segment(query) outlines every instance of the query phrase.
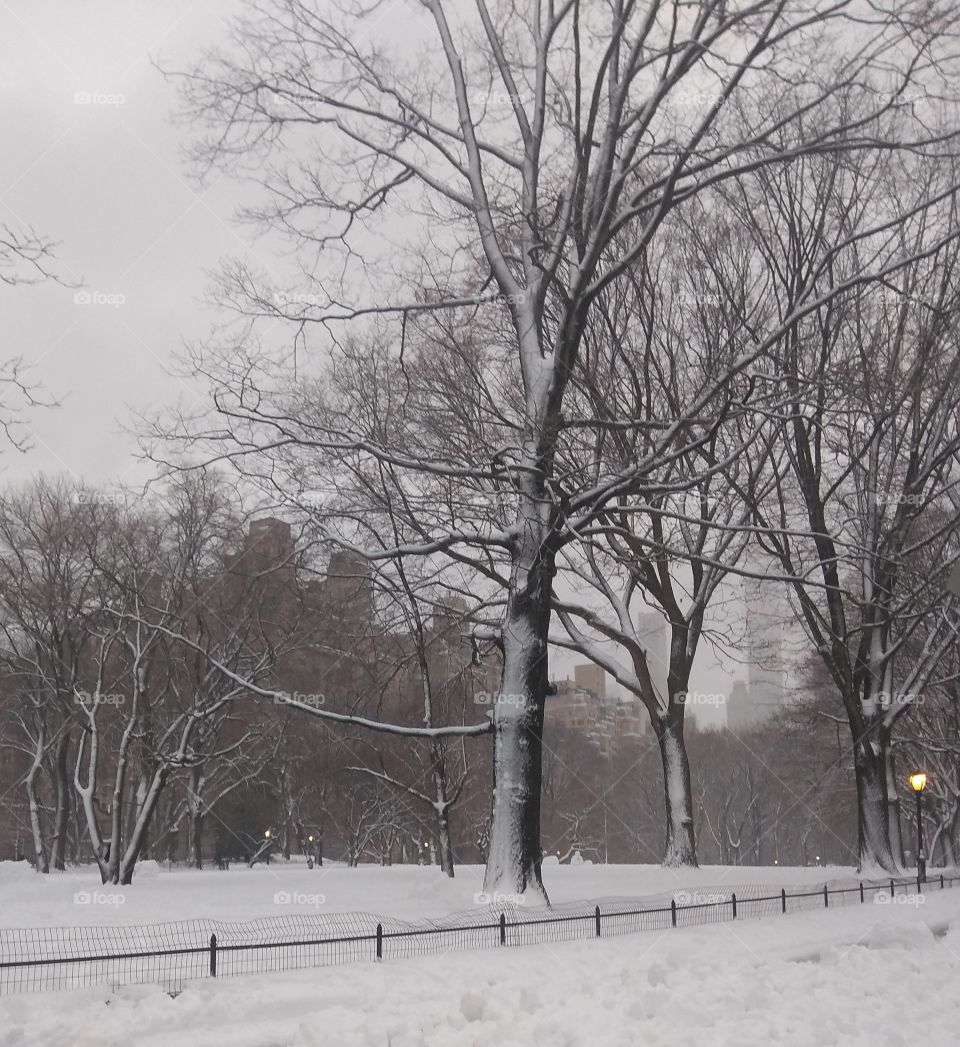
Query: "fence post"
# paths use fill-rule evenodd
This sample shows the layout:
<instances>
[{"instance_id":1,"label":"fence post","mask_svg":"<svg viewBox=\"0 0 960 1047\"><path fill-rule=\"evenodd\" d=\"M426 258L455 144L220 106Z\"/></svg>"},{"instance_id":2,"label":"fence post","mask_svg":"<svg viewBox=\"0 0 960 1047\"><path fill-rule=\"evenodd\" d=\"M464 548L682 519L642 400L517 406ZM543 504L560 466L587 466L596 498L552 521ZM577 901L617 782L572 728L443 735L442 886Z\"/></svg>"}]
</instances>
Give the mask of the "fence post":
<instances>
[{"instance_id":1,"label":"fence post","mask_svg":"<svg viewBox=\"0 0 960 1047\"><path fill-rule=\"evenodd\" d=\"M505 946L506 940L506 925L505 914L501 912L500 919L500 944Z\"/></svg>"},{"instance_id":2,"label":"fence post","mask_svg":"<svg viewBox=\"0 0 960 1047\"><path fill-rule=\"evenodd\" d=\"M943 890L944 888L944 877L942 873L940 875L940 889Z\"/></svg>"},{"instance_id":3,"label":"fence post","mask_svg":"<svg viewBox=\"0 0 960 1047\"><path fill-rule=\"evenodd\" d=\"M209 960L209 972L211 977L217 977L217 941L216 934L212 933L210 938L209 949L210 953Z\"/></svg>"},{"instance_id":4,"label":"fence post","mask_svg":"<svg viewBox=\"0 0 960 1047\"><path fill-rule=\"evenodd\" d=\"M732 893L731 897L732 909L732 918L735 919L737 918L737 901L736 894Z\"/></svg>"},{"instance_id":5,"label":"fence post","mask_svg":"<svg viewBox=\"0 0 960 1047\"><path fill-rule=\"evenodd\" d=\"M782 913L786 915L786 893L785 888L781 888L781 905Z\"/></svg>"},{"instance_id":6,"label":"fence post","mask_svg":"<svg viewBox=\"0 0 960 1047\"><path fill-rule=\"evenodd\" d=\"M824 885L823 891L825 908L829 907L829 895L827 885Z\"/></svg>"},{"instance_id":7,"label":"fence post","mask_svg":"<svg viewBox=\"0 0 960 1047\"><path fill-rule=\"evenodd\" d=\"M864 902L864 887L862 881L859 883L859 887L860 903L863 904Z\"/></svg>"},{"instance_id":8,"label":"fence post","mask_svg":"<svg viewBox=\"0 0 960 1047\"><path fill-rule=\"evenodd\" d=\"M891 877L890 882L890 893L891 897L894 897L895 893L894 881Z\"/></svg>"},{"instance_id":9,"label":"fence post","mask_svg":"<svg viewBox=\"0 0 960 1047\"><path fill-rule=\"evenodd\" d=\"M674 897L671 901L671 917L672 927L676 928L677 924L677 905Z\"/></svg>"},{"instance_id":10,"label":"fence post","mask_svg":"<svg viewBox=\"0 0 960 1047\"><path fill-rule=\"evenodd\" d=\"M921 877L918 871L917 880L917 889L918 895L922 893L922 882Z\"/></svg>"},{"instance_id":11,"label":"fence post","mask_svg":"<svg viewBox=\"0 0 960 1047\"><path fill-rule=\"evenodd\" d=\"M376 960L382 960L382 953L383 931L382 924L378 922L376 930Z\"/></svg>"},{"instance_id":12,"label":"fence post","mask_svg":"<svg viewBox=\"0 0 960 1047\"><path fill-rule=\"evenodd\" d=\"M601 937L601 911L599 906L595 906L595 917L596 937L599 938Z\"/></svg>"}]
</instances>

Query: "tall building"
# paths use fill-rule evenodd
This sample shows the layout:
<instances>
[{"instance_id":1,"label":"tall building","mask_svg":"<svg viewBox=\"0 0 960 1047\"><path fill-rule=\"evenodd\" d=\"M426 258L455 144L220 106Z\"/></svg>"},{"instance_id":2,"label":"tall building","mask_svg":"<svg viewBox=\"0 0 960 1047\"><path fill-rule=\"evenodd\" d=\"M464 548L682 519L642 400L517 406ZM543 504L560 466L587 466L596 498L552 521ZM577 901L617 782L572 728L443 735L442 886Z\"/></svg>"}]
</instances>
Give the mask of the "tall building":
<instances>
[{"instance_id":1,"label":"tall building","mask_svg":"<svg viewBox=\"0 0 960 1047\"><path fill-rule=\"evenodd\" d=\"M576 687L588 691L600 697L606 697L606 672L594 663L580 663L574 666L574 680Z\"/></svg>"},{"instance_id":2,"label":"tall building","mask_svg":"<svg viewBox=\"0 0 960 1047\"><path fill-rule=\"evenodd\" d=\"M655 610L638 614L636 621L637 633L646 652L648 669L654 685L661 695L666 695L669 670L669 634L667 622L661 613Z\"/></svg>"},{"instance_id":3,"label":"tall building","mask_svg":"<svg viewBox=\"0 0 960 1047\"><path fill-rule=\"evenodd\" d=\"M734 681L726 704L727 726L730 730L743 730L761 724L783 709L787 702L790 656L788 639L793 617L784 586L777 582L744 577L742 581L742 596L744 603L744 658L742 664L743 674Z\"/></svg>"},{"instance_id":4,"label":"tall building","mask_svg":"<svg viewBox=\"0 0 960 1047\"><path fill-rule=\"evenodd\" d=\"M606 695L606 672L591 663L574 665L574 679L555 682L555 693L547 699L545 717L546 726L554 725L581 732L604 755L612 755L646 733L648 721L646 711L637 699Z\"/></svg>"}]
</instances>

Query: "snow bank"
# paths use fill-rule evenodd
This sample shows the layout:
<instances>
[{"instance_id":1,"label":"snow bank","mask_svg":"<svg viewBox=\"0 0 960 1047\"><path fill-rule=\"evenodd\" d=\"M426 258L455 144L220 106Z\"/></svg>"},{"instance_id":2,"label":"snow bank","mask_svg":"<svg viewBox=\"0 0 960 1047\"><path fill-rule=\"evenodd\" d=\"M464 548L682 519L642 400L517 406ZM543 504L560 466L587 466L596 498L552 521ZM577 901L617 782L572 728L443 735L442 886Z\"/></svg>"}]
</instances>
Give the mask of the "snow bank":
<instances>
[{"instance_id":1,"label":"snow bank","mask_svg":"<svg viewBox=\"0 0 960 1047\"><path fill-rule=\"evenodd\" d=\"M930 895L921 906L877 905L608 940L447 955L406 961L195 983L174 999L151 987L127 988L112 996L103 990L0 998L0 1042L11 1047L108 1047L125 1043L141 1047L392 1047L532 1047L543 1044L552 1047L823 1047L908 1047L954 1047L960 1022L960 955L952 945L960 934L960 892ZM928 929L953 925L945 938L936 938Z\"/></svg>"},{"instance_id":2,"label":"snow bank","mask_svg":"<svg viewBox=\"0 0 960 1047\"><path fill-rule=\"evenodd\" d=\"M32 866L26 861L0 861L0 887L16 883L32 883L37 875Z\"/></svg>"},{"instance_id":3,"label":"snow bank","mask_svg":"<svg viewBox=\"0 0 960 1047\"><path fill-rule=\"evenodd\" d=\"M96 866L45 876L34 873L27 863L0 862L0 927L31 927L147 924L195 919L246 921L285 915L315 915L319 913L368 912L405 920L431 919L491 903L483 891L483 867L459 866L452 881L434 867L370 865L352 869L334 863L310 870L301 862L280 862L248 868L238 864L223 872L214 868L169 870L152 862L139 865L132 884L103 891ZM666 869L657 865L550 865L543 874L551 902L557 905L586 899L643 897L701 888L728 893L750 884L816 884L854 877L854 870L835 867L703 867L699 869Z\"/></svg>"}]
</instances>

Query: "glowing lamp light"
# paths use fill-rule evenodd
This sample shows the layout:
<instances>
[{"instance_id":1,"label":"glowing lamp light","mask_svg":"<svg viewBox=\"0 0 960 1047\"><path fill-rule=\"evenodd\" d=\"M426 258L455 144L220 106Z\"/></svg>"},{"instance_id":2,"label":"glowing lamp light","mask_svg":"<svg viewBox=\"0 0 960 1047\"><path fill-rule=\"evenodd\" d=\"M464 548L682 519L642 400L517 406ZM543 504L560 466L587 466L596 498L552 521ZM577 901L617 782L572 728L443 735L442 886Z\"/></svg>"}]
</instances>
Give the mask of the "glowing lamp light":
<instances>
[{"instance_id":1,"label":"glowing lamp light","mask_svg":"<svg viewBox=\"0 0 960 1047\"><path fill-rule=\"evenodd\" d=\"M268 828L264 832L264 838L269 840L272 836L272 830Z\"/></svg>"},{"instance_id":2,"label":"glowing lamp light","mask_svg":"<svg viewBox=\"0 0 960 1047\"><path fill-rule=\"evenodd\" d=\"M926 860L923 835L922 794L925 788L928 776L925 772L919 771L909 775L908 779L916 797L917 849L917 867L918 889L921 883L926 882Z\"/></svg>"},{"instance_id":3,"label":"glowing lamp light","mask_svg":"<svg viewBox=\"0 0 960 1047\"><path fill-rule=\"evenodd\" d=\"M308 836L308 842L313 843L315 840L315 836L311 834L311 835Z\"/></svg>"}]
</instances>

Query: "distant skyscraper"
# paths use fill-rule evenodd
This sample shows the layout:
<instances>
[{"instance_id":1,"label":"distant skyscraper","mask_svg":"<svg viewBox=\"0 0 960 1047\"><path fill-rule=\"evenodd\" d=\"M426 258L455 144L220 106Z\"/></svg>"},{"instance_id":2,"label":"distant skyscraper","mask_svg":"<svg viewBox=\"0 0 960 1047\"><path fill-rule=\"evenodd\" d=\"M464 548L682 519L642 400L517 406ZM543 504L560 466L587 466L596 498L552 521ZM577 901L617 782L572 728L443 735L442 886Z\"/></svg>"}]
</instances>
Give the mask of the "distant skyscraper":
<instances>
[{"instance_id":1,"label":"distant skyscraper","mask_svg":"<svg viewBox=\"0 0 960 1047\"><path fill-rule=\"evenodd\" d=\"M784 586L780 582L743 578L742 589L745 610L744 665L747 680L738 679L734 682L727 704L727 726L733 731L762 723L784 707L788 698L789 655L787 639L792 620L792 614Z\"/></svg>"},{"instance_id":2,"label":"distant skyscraper","mask_svg":"<svg viewBox=\"0 0 960 1047\"><path fill-rule=\"evenodd\" d=\"M661 695L666 696L669 667L669 643L667 623L663 615L655 611L638 614L636 621L637 632L647 654L647 664L653 683Z\"/></svg>"}]
</instances>

